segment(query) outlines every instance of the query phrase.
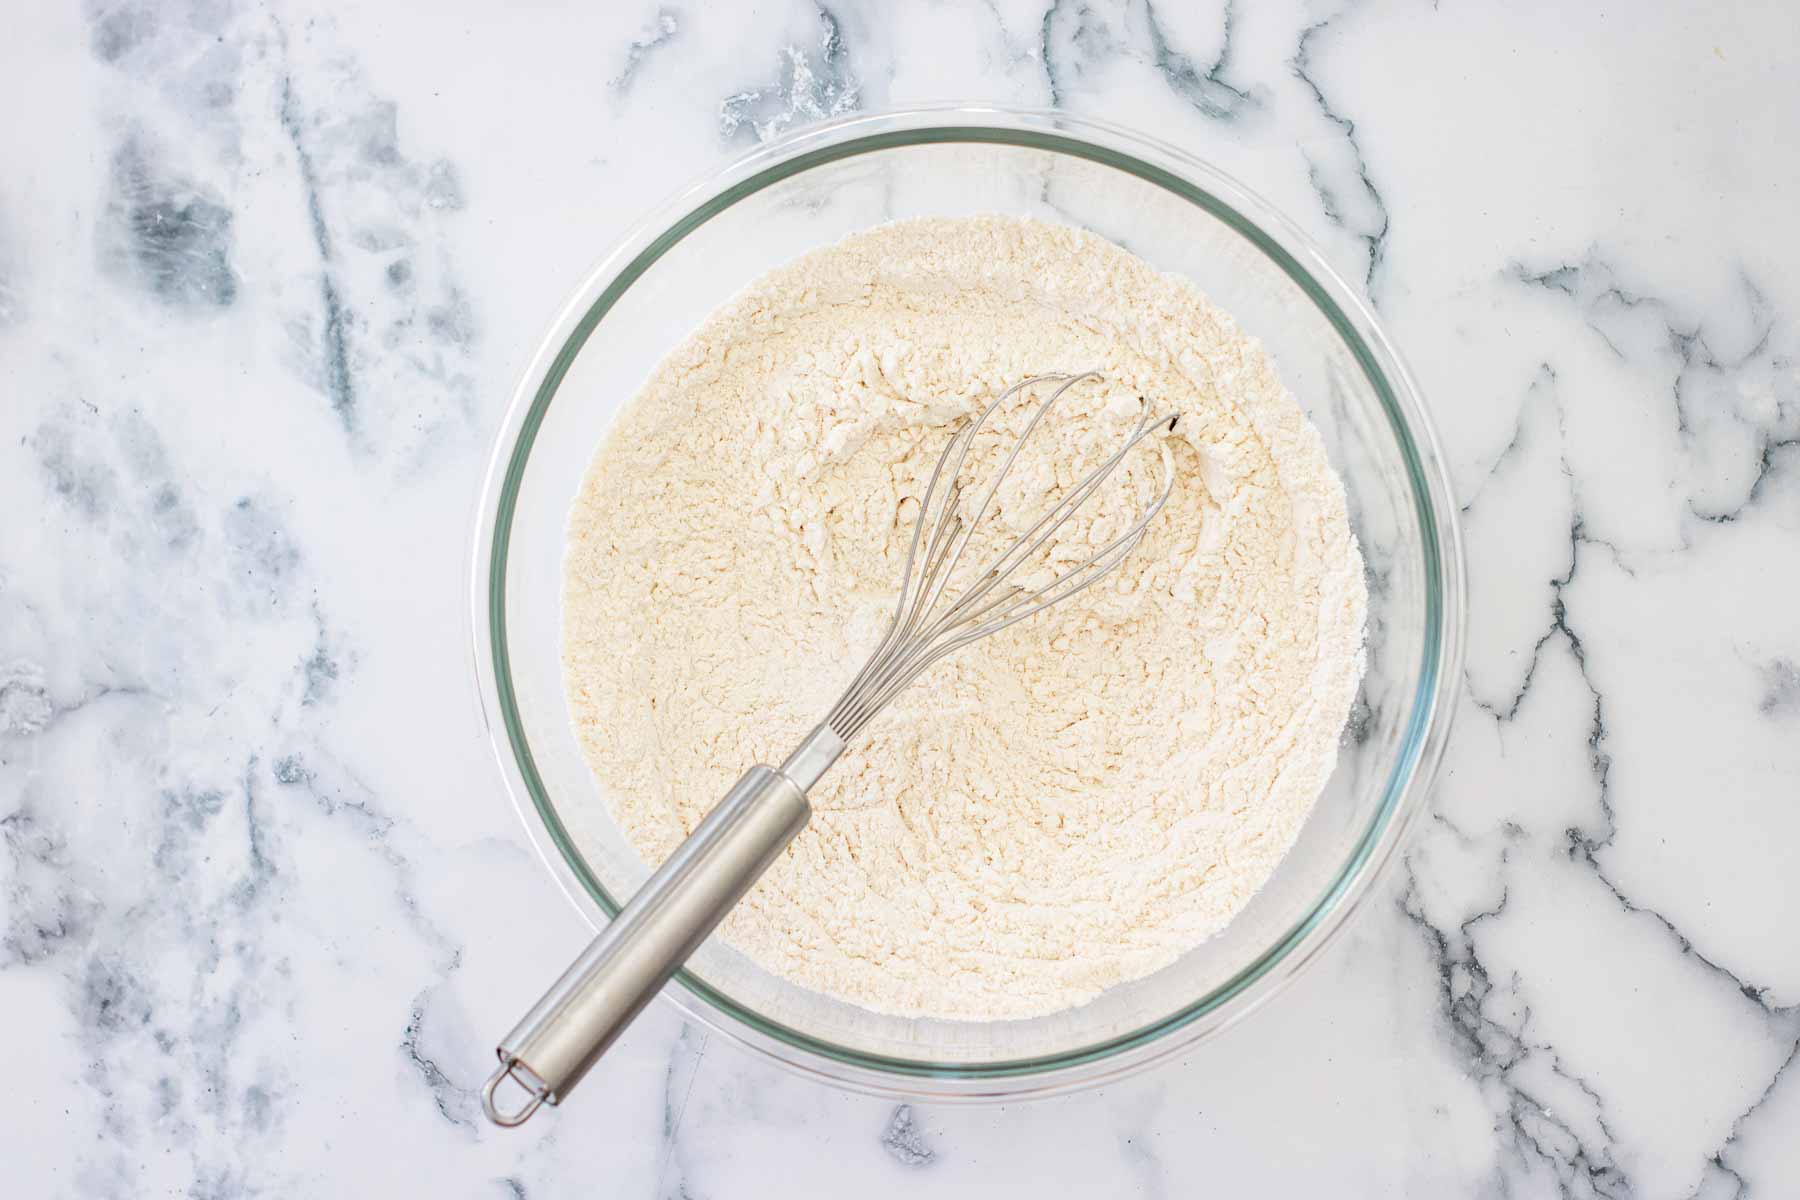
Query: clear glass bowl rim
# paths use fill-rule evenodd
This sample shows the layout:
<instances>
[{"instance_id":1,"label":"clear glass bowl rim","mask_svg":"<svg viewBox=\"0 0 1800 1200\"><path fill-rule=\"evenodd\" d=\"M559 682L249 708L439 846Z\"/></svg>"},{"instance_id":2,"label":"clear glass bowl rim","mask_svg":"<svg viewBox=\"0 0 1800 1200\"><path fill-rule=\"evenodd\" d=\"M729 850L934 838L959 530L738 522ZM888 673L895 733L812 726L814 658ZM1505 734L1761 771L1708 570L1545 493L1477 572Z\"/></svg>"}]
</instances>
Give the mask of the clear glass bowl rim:
<instances>
[{"instance_id":1,"label":"clear glass bowl rim","mask_svg":"<svg viewBox=\"0 0 1800 1200\"><path fill-rule=\"evenodd\" d=\"M1064 153L1128 172L1195 204L1257 246L1302 289L1340 335L1381 402L1407 468L1428 584L1423 656L1403 741L1374 816L1336 876L1301 920L1225 983L1149 1025L1089 1046L1044 1057L981 1063L934 1062L870 1054L812 1037L738 1003L684 969L662 993L694 1020L791 1069L861 1091L944 1100L1009 1098L1071 1091L1141 1069L1225 1028L1268 1000L1331 942L1390 860L1430 789L1448 735L1461 661L1464 622L1463 565L1456 507L1434 431L1412 378L1374 314L1302 231L1266 201L1220 170L1176 147L1120 126L1054 111L947 105L860 114L815 124L767 143L695 181L644 216L589 273L563 306L515 389L495 438L474 526L468 632L482 717L515 808L540 856L576 907L592 922L591 904L611 919L620 907L594 877L561 822L538 774L517 708L510 675L505 612L506 561L514 509L535 435L565 373L604 314L659 257L694 229L761 188L826 163L874 151L922 144L989 143Z\"/></svg>"}]
</instances>

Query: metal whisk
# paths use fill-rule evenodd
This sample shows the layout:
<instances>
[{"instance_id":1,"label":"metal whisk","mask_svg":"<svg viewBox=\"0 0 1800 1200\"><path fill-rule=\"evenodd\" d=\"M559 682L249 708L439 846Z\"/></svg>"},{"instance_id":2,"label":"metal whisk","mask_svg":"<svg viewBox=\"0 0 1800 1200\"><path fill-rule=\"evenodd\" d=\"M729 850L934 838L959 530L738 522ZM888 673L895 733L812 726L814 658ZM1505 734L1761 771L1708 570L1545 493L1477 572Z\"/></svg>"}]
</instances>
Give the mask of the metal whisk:
<instances>
[{"instance_id":1,"label":"metal whisk","mask_svg":"<svg viewBox=\"0 0 1800 1200\"><path fill-rule=\"evenodd\" d=\"M1135 447L1159 429L1173 429L1180 415L1154 417L1145 403L1135 424L1116 451L1055 499L1033 523L979 567L958 568L1026 443L1059 400L1080 382L1102 378L1091 373L1032 377L1007 390L954 434L930 477L911 539L896 604L884 638L827 715L777 769L757 764L748 771L496 1049L501 1063L482 1090L484 1111L497 1125L518 1126L546 1102L558 1104L805 825L812 811L806 795L868 723L922 672L954 651L1076 595L1113 571L1138 544L1173 490L1174 474L1166 465L1161 490L1121 532L1072 567L1060 568L1048 582L1028 586L1011 581L1106 482ZM1036 407L973 507L965 503L964 469L978 434L1007 400L1041 384L1058 384ZM522 1106L507 1112L496 1107L495 1090L508 1077L527 1094Z\"/></svg>"}]
</instances>

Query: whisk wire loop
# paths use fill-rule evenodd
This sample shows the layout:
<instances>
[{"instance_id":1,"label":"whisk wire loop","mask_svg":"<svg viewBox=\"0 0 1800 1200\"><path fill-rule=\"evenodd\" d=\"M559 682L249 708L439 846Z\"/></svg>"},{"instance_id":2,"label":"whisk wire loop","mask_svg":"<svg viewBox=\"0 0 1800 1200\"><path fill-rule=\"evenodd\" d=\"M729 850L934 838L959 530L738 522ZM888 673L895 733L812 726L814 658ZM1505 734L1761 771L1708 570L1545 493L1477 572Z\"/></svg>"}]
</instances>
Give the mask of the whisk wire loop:
<instances>
[{"instance_id":1,"label":"whisk wire loop","mask_svg":"<svg viewBox=\"0 0 1800 1200\"><path fill-rule=\"evenodd\" d=\"M960 594L945 602L963 557L1029 439L1059 400L1079 383L1103 378L1096 372L1033 376L1005 390L956 431L936 462L923 494L903 567L898 599L880 643L833 707L824 724L847 743L922 672L951 653L1079 594L1115 570L1142 541L1150 523L1169 500L1174 484L1173 470L1165 455L1163 485L1156 496L1122 533L1041 585L1025 586L1008 582L1103 485L1141 442L1161 430L1173 429L1180 416L1154 418L1147 404L1121 445L1055 500L1022 532L973 574ZM962 474L978 432L1005 403L1026 390L1046 383L1059 385L1032 412L970 514L964 515Z\"/></svg>"}]
</instances>

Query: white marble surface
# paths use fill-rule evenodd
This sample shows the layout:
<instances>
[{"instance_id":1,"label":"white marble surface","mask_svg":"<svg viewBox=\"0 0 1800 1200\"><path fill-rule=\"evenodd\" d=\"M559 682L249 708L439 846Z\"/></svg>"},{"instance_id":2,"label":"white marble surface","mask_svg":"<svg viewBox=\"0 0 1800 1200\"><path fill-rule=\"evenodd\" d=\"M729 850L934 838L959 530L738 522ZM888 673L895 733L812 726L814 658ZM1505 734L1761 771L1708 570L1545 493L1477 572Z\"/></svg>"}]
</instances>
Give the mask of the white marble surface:
<instances>
[{"instance_id":1,"label":"white marble surface","mask_svg":"<svg viewBox=\"0 0 1800 1200\"><path fill-rule=\"evenodd\" d=\"M17 8L0 60L0 835L0 1009L9 1035L0 1125L10 1196L592 1195L700 1200L806 1196L1789 1196L1800 1182L1800 247L1792 66L1800 19L1787 4L1589 5L1088 3L528 5L101 0ZM485 439L540 329L582 268L655 198L746 145L827 113L959 97L1062 106L1150 129L1222 164L1292 212L1369 291L1421 376L1466 507L1473 626L1464 700L1440 788L1401 865L1323 962L1265 1011L1182 1060L1089 1096L1000 1108L907 1108L786 1077L655 1008L569 1108L510 1135L483 1126L473 1096L497 1033L583 937L504 803L475 710L464 649L464 545Z\"/></svg>"}]
</instances>

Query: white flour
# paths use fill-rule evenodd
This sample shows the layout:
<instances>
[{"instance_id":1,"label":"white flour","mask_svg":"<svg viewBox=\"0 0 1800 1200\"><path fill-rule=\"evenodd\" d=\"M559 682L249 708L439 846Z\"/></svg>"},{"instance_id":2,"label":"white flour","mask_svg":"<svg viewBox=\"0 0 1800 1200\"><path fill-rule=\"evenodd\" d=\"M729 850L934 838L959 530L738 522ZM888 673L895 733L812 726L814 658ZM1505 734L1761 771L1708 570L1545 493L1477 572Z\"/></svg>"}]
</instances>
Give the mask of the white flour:
<instances>
[{"instance_id":1,"label":"white flour","mask_svg":"<svg viewBox=\"0 0 1800 1200\"><path fill-rule=\"evenodd\" d=\"M650 863L664 859L751 762L779 762L827 710L884 629L922 484L957 418L1029 374L1097 368L1107 382L1078 389L1052 419L1068 472L1118 440L1141 395L1182 419L1161 446L1177 472L1175 494L1119 572L1075 599L938 664L875 722L814 791L815 819L722 928L727 939L771 972L883 1013L976 1019L1034 1016L1086 1002L1111 985L1152 973L1222 928L1277 867L1329 775L1360 673L1365 592L1340 480L1263 351L1195 290L1101 239L1058 226L999 217L905 222L871 230L770 273L717 313L662 364L601 446L571 517L565 600L565 677L578 733L615 818ZM1115 514L1162 478L1154 446L1129 463ZM1070 536L1097 539L1111 516Z\"/></svg>"}]
</instances>

